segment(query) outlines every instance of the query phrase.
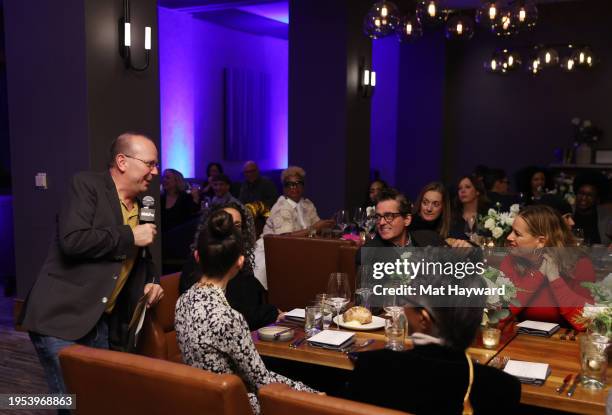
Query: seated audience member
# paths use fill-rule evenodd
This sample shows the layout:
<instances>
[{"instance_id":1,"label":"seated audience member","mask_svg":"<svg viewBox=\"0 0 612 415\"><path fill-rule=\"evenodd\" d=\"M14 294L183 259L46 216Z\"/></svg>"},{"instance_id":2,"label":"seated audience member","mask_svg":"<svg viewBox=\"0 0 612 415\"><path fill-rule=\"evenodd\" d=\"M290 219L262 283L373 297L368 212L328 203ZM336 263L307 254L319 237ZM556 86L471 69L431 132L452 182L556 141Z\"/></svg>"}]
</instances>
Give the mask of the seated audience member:
<instances>
[{"instance_id":1,"label":"seated audience member","mask_svg":"<svg viewBox=\"0 0 612 415\"><path fill-rule=\"evenodd\" d=\"M521 198L524 205L528 205L532 204L544 195L548 189L552 187L552 180L547 170L543 168L535 166L530 166L520 170L517 174L518 189L521 194Z\"/></svg>"},{"instance_id":2,"label":"seated audience member","mask_svg":"<svg viewBox=\"0 0 612 415\"><path fill-rule=\"evenodd\" d=\"M477 288L486 286L482 278L474 276L457 279L447 275L428 275L418 277L410 282L410 286L416 286L415 295L407 295L401 298L408 323L408 330L412 335L414 348L406 351L394 351L386 349L356 353L352 355L355 367L348 384L348 398L419 415L426 414L436 415L469 413L480 414L517 414L521 395L521 386L518 379L495 368L472 362L466 351L476 337L482 318L486 298L476 296L469 299L459 295L447 296L428 295L419 287L448 288L451 284L466 288ZM412 373L408 376L401 376L401 381L392 381L391 377L401 373Z\"/></svg>"},{"instance_id":3,"label":"seated audience member","mask_svg":"<svg viewBox=\"0 0 612 415\"><path fill-rule=\"evenodd\" d=\"M376 230L376 236L372 239L367 241L364 247L407 247L444 246L445 242L437 232L428 229L422 230L409 231L409 227L412 221L411 208L411 204L404 195L391 187L382 191L378 199L375 212Z\"/></svg>"},{"instance_id":4,"label":"seated audience member","mask_svg":"<svg viewBox=\"0 0 612 415\"><path fill-rule=\"evenodd\" d=\"M476 233L478 229L478 216L485 214L490 206L485 190L481 182L470 176L464 176L459 179L457 186L457 194L454 203L449 234L450 238L470 240L470 233Z\"/></svg>"},{"instance_id":5,"label":"seated audience member","mask_svg":"<svg viewBox=\"0 0 612 415\"><path fill-rule=\"evenodd\" d=\"M267 370L253 343L248 326L242 314L230 307L224 293L228 282L238 274L245 261L240 233L235 227L231 215L223 210L212 213L205 230L200 233L195 258L201 267L202 275L199 282L195 284L179 298L176 306L175 325L179 348L186 364L217 373L230 373L238 375L246 386L253 411L257 414L261 411L256 395L259 387L273 382L286 383L296 389L304 391L313 391L309 387Z\"/></svg>"},{"instance_id":6,"label":"seated audience member","mask_svg":"<svg viewBox=\"0 0 612 415\"><path fill-rule=\"evenodd\" d=\"M558 213L560 214L564 222L570 230L574 228L575 224L573 217L573 211L571 205L563 198L557 195L553 194L546 194L539 199L537 204L540 204L548 206L554 209Z\"/></svg>"},{"instance_id":7,"label":"seated audience member","mask_svg":"<svg viewBox=\"0 0 612 415\"><path fill-rule=\"evenodd\" d=\"M284 195L280 196L272 208L263 230L262 236L257 242L255 253L255 275L267 290L267 282L265 264L265 256L263 240L263 235L272 234L284 234L294 236L307 236L311 230L316 231L334 226L334 220L321 220L313 203L308 199L303 197L304 191L304 181L306 173L301 167L290 166L281 173L281 180L283 184Z\"/></svg>"},{"instance_id":8,"label":"seated audience member","mask_svg":"<svg viewBox=\"0 0 612 415\"><path fill-rule=\"evenodd\" d=\"M380 194L383 190L388 188L387 183L379 179L375 179L377 180L372 181L369 187L368 194L366 201L364 205L365 208L376 205L378 198Z\"/></svg>"},{"instance_id":9,"label":"seated audience member","mask_svg":"<svg viewBox=\"0 0 612 415\"><path fill-rule=\"evenodd\" d=\"M599 244L609 245L612 241L612 235L609 234L609 225L612 220L612 206L599 204L602 199L605 200L610 185L606 180L601 173L590 172L581 174L575 177L573 188L576 192L576 201L574 219L576 227L584 230L585 243L588 245Z\"/></svg>"},{"instance_id":10,"label":"seated audience member","mask_svg":"<svg viewBox=\"0 0 612 415\"><path fill-rule=\"evenodd\" d=\"M501 211L509 211L511 204L520 203L520 197L510 194L509 189L509 181L505 171L501 169L489 169L483 178L483 182L487 196L492 207Z\"/></svg>"},{"instance_id":11,"label":"seated audience member","mask_svg":"<svg viewBox=\"0 0 612 415\"><path fill-rule=\"evenodd\" d=\"M269 179L260 175L259 168L257 164L253 161L247 161L243 167L243 173L245 181L241 185L239 197L241 203L245 204L260 201L269 209L274 205L278 197L277 189L273 182Z\"/></svg>"},{"instance_id":12,"label":"seated audience member","mask_svg":"<svg viewBox=\"0 0 612 415\"><path fill-rule=\"evenodd\" d=\"M224 205L230 203L239 203L241 202L237 199L230 193L231 181L227 175L223 174L219 174L212 179L212 186L214 191L214 195L210 202L211 206Z\"/></svg>"},{"instance_id":13,"label":"seated audience member","mask_svg":"<svg viewBox=\"0 0 612 415\"><path fill-rule=\"evenodd\" d=\"M451 211L449 197L445 187L441 182L433 182L426 185L421 191L417 199L415 210L409 229L412 231L421 230L429 230L437 232L450 246L457 247L472 247L466 240L449 238L449 234L451 219Z\"/></svg>"},{"instance_id":14,"label":"seated audience member","mask_svg":"<svg viewBox=\"0 0 612 415\"><path fill-rule=\"evenodd\" d=\"M186 184L182 174L178 171L173 169L167 169L163 171L162 184L163 190L160 198L161 208L161 224L162 232L167 231L190 220L196 215L199 210L199 196L196 191L191 195L186 192Z\"/></svg>"},{"instance_id":15,"label":"seated audience member","mask_svg":"<svg viewBox=\"0 0 612 415\"><path fill-rule=\"evenodd\" d=\"M576 247L576 241L561 216L548 206L542 205L531 205L520 211L512 226L512 231L507 238L512 249L511 254L504 259L500 268L519 290L517 297L521 307L510 307L510 311L521 320L534 320L558 323L566 327L571 326L576 329L584 328L574 320L580 315L585 302L593 303L589 291L581 286L581 282L595 282L595 275L591 260Z\"/></svg>"},{"instance_id":16,"label":"seated audience member","mask_svg":"<svg viewBox=\"0 0 612 415\"><path fill-rule=\"evenodd\" d=\"M243 205L232 203L221 206L216 206L214 211L204 211L194 239L193 251L196 247L199 235L207 225L208 219L218 211L223 210L231 215L235 227L241 234L243 250L242 254L245 258L244 265L238 274L228 282L225 295L230 306L241 313L248 323L250 330L255 330L276 321L280 311L274 306L266 303L266 291L259 281L253 276L255 236L255 231L252 217L250 213ZM192 254L188 261L183 268L180 279L180 294L186 291L195 283L199 281L202 274Z\"/></svg>"},{"instance_id":17,"label":"seated audience member","mask_svg":"<svg viewBox=\"0 0 612 415\"><path fill-rule=\"evenodd\" d=\"M218 176L219 174L223 174L223 168L221 164L217 162L211 162L207 164L206 174L207 180L204 185L201 191L201 198L207 198L212 199L214 196L214 190L212 186L212 182L214 177Z\"/></svg>"}]
</instances>

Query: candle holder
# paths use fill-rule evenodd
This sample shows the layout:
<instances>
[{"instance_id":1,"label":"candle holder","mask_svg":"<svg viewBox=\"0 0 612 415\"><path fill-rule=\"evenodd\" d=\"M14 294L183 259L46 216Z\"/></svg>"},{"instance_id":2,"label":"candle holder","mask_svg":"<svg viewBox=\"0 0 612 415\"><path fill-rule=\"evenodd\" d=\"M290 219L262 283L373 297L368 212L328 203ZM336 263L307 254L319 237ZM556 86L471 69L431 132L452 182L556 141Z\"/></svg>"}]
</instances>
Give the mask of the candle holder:
<instances>
[{"instance_id":1,"label":"candle holder","mask_svg":"<svg viewBox=\"0 0 612 415\"><path fill-rule=\"evenodd\" d=\"M491 349L495 349L500 343L501 331L500 329L493 327L487 327L482 330L482 342L485 348Z\"/></svg>"}]
</instances>

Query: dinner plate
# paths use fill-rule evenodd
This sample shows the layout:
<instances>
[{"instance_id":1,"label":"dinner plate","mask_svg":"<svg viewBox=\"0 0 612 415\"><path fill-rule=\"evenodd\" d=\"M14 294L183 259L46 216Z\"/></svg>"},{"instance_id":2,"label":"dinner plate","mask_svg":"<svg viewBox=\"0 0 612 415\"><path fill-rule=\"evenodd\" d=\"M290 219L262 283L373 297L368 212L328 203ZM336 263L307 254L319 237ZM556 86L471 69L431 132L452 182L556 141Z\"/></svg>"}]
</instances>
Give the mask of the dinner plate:
<instances>
[{"instance_id":1,"label":"dinner plate","mask_svg":"<svg viewBox=\"0 0 612 415\"><path fill-rule=\"evenodd\" d=\"M342 314L338 316L334 317L334 323L338 323L340 327L352 330L359 330L363 331L374 330L384 328L385 324L385 319L377 316L372 316L372 322L366 324L362 324L355 322L344 323Z\"/></svg>"}]
</instances>

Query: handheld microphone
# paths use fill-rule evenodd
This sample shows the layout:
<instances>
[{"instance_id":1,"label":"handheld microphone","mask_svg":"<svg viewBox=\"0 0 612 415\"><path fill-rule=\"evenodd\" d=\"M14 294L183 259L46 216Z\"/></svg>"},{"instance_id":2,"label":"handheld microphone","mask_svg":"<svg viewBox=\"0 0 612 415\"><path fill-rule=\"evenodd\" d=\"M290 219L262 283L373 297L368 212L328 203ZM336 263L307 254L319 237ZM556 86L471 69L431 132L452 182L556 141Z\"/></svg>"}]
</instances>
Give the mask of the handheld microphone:
<instances>
[{"instance_id":1,"label":"handheld microphone","mask_svg":"<svg viewBox=\"0 0 612 415\"><path fill-rule=\"evenodd\" d=\"M139 224L150 223L155 223L155 208L154 210L155 203L155 199L151 196L145 196L142 200L142 207L139 213ZM147 249L145 247L142 251L142 258L145 259L146 257L146 253Z\"/></svg>"},{"instance_id":2,"label":"handheld microphone","mask_svg":"<svg viewBox=\"0 0 612 415\"><path fill-rule=\"evenodd\" d=\"M155 223L155 208L154 210L155 203L155 199L151 196L146 196L142 199L142 203L143 207L140 210L139 217L139 221L142 225L142 223Z\"/></svg>"}]
</instances>

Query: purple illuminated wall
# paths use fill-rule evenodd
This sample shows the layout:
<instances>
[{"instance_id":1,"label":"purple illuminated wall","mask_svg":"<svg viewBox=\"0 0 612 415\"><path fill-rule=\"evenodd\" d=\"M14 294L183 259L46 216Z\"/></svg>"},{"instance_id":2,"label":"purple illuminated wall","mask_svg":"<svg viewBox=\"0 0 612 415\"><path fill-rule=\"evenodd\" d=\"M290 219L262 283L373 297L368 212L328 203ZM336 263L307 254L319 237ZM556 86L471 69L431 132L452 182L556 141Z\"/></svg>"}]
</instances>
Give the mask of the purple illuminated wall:
<instances>
[{"instance_id":1,"label":"purple illuminated wall","mask_svg":"<svg viewBox=\"0 0 612 415\"><path fill-rule=\"evenodd\" d=\"M377 171L382 179L390 185L395 186L396 164L394 151L390 152L389 149L395 149L397 141L397 116L399 68L399 44L394 36L374 41L372 42L372 67L377 76L377 83L375 93L372 98L371 115L370 168Z\"/></svg>"},{"instance_id":2,"label":"purple illuminated wall","mask_svg":"<svg viewBox=\"0 0 612 415\"><path fill-rule=\"evenodd\" d=\"M271 157L257 161L263 171L287 167L287 131L288 73L288 41L265 36L259 36L228 29L202 20L193 18L188 14L159 8L160 42L160 76L162 135L162 168L175 168L183 172L188 177L204 177L207 162L220 160L231 177L239 178L243 162L223 162L224 119L223 68L246 68L270 74L271 84L270 94L271 134L268 141Z\"/></svg>"}]
</instances>

